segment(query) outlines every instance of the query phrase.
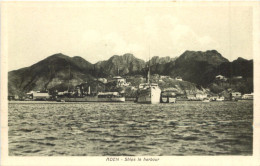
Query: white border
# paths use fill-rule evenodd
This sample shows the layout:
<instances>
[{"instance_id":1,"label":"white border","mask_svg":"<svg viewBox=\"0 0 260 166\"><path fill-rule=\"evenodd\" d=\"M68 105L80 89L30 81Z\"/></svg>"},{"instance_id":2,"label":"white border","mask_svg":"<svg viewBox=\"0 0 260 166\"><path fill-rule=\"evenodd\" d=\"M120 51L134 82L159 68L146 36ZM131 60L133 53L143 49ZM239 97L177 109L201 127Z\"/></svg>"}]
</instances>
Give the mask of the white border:
<instances>
[{"instance_id":1,"label":"white border","mask_svg":"<svg viewBox=\"0 0 260 166\"><path fill-rule=\"evenodd\" d=\"M260 5L259 1L235 2L218 2L182 2L178 1L154 2L139 2L141 1L133 2L90 2L90 5L97 7L101 7L105 5L106 7L115 6L123 7L124 6L143 7L147 6L152 7L173 6L188 6L192 7L201 6L221 6L225 5L244 6L251 6L253 9L253 39L254 75L254 93L255 97L254 102L254 131L253 156L183 156L185 157L167 156L159 157L159 162L116 162L106 162L106 157L12 157L8 156L8 147L7 124L8 120L7 113L7 76L8 72L7 67L8 57L7 59L8 51L8 38L7 34L8 26L6 16L9 7L13 5L23 5L26 3L27 6L35 5L37 3L51 3L51 5L70 6L76 6L83 2L74 2L76 3L68 2L5 2L1 2L1 165L6 166L33 166L60 165L64 166L93 165L161 165L165 166L180 165L186 166L187 165L195 165L199 166L204 165L229 165L240 166L244 165L249 166L260 166L260 146L259 142L260 130L260 118L259 107L260 91L259 86L260 76L259 72L260 60L259 62L260 44ZM119 157L123 159L125 157Z\"/></svg>"}]
</instances>

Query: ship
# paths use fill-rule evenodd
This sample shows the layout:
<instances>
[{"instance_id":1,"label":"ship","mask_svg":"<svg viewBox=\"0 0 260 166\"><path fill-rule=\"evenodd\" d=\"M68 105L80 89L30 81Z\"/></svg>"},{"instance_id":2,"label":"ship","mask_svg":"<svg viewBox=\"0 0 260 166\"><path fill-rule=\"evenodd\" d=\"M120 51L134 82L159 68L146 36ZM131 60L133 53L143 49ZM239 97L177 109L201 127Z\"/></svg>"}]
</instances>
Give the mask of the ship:
<instances>
[{"instance_id":1,"label":"ship","mask_svg":"<svg viewBox=\"0 0 260 166\"><path fill-rule=\"evenodd\" d=\"M211 99L209 98L205 98L201 101L204 102L211 102Z\"/></svg>"},{"instance_id":2,"label":"ship","mask_svg":"<svg viewBox=\"0 0 260 166\"><path fill-rule=\"evenodd\" d=\"M93 92L91 92L91 87L89 84L87 92L84 92L83 88L79 86L78 88L77 86L77 95L71 96L72 95L65 96L67 97L63 97L60 99L58 99L58 101L67 102L125 102L125 96L122 94L118 92L98 92L97 88L96 86L96 90ZM69 91L69 87L70 83L69 81L68 88L68 93ZM70 65L69 67L69 74L70 72Z\"/></svg>"},{"instance_id":3,"label":"ship","mask_svg":"<svg viewBox=\"0 0 260 166\"><path fill-rule=\"evenodd\" d=\"M148 72L147 76L146 83L141 83L139 86L136 102L139 103L152 104L156 104L160 103L161 94L161 90L158 85L158 84L150 82L150 64L149 65ZM150 63L150 59L149 62Z\"/></svg>"},{"instance_id":4,"label":"ship","mask_svg":"<svg viewBox=\"0 0 260 166\"><path fill-rule=\"evenodd\" d=\"M61 100L64 100L66 102L125 102L125 97L118 92L100 92L96 95L89 95L81 97L66 97Z\"/></svg>"},{"instance_id":5,"label":"ship","mask_svg":"<svg viewBox=\"0 0 260 166\"><path fill-rule=\"evenodd\" d=\"M215 99L217 100L214 101L224 101L226 99L222 96Z\"/></svg>"},{"instance_id":6,"label":"ship","mask_svg":"<svg viewBox=\"0 0 260 166\"><path fill-rule=\"evenodd\" d=\"M137 99L137 103L155 104L156 104L160 103L160 99L161 91L158 85L159 84L151 83L142 83L144 84L140 84L139 87Z\"/></svg>"},{"instance_id":7,"label":"ship","mask_svg":"<svg viewBox=\"0 0 260 166\"><path fill-rule=\"evenodd\" d=\"M175 92L169 90L165 90L161 92L161 101L159 102L164 103L176 103L176 96Z\"/></svg>"}]
</instances>

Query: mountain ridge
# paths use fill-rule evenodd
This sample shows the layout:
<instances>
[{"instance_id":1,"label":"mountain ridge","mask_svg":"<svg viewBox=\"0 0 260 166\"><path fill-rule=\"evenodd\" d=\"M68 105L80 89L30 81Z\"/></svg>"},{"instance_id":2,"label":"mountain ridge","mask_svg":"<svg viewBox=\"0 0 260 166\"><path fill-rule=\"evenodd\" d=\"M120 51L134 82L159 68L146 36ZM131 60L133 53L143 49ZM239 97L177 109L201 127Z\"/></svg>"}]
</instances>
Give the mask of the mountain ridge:
<instances>
[{"instance_id":1,"label":"mountain ridge","mask_svg":"<svg viewBox=\"0 0 260 166\"><path fill-rule=\"evenodd\" d=\"M128 53L121 55L115 55L106 60L100 61L93 64L79 56L70 57L61 53L54 54L32 65L31 66L8 72L8 94L16 94L25 93L31 90L45 90L50 89L63 90L67 89L71 84L71 88L83 82L87 82L99 77L111 78L116 75L126 76L129 75L146 75L147 66L150 61L151 69L151 74L167 75L168 76L175 77L180 76L185 80L205 87L213 82L216 75L221 74L230 77L235 74L240 75L246 78L253 78L253 60L248 60L240 58L230 62L215 50L204 51L206 52L196 51L187 51L175 58L153 56L149 62L145 62L144 60L137 58L132 54Z\"/></svg>"}]
</instances>

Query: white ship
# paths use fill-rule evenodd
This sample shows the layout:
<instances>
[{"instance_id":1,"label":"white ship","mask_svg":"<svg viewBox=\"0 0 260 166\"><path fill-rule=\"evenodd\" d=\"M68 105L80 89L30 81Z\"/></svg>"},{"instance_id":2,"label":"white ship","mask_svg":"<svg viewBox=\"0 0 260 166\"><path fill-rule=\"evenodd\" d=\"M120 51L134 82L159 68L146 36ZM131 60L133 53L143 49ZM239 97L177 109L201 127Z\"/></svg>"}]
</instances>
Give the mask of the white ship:
<instances>
[{"instance_id":1,"label":"white ship","mask_svg":"<svg viewBox=\"0 0 260 166\"><path fill-rule=\"evenodd\" d=\"M93 96L90 95L82 97L68 97L62 99L66 102L125 102L125 97L121 95L117 92L99 92L97 95Z\"/></svg>"},{"instance_id":2,"label":"white ship","mask_svg":"<svg viewBox=\"0 0 260 166\"><path fill-rule=\"evenodd\" d=\"M160 103L161 91L161 90L158 85L159 84L154 83L150 83L150 64L149 67L147 77L147 83L143 83L139 85L139 88L136 102L139 103L156 104Z\"/></svg>"},{"instance_id":3,"label":"white ship","mask_svg":"<svg viewBox=\"0 0 260 166\"><path fill-rule=\"evenodd\" d=\"M159 84L151 83L143 83L145 84L140 84L139 86L139 90L137 100L138 103L157 104L160 103L160 99L161 91L158 85Z\"/></svg>"}]
</instances>

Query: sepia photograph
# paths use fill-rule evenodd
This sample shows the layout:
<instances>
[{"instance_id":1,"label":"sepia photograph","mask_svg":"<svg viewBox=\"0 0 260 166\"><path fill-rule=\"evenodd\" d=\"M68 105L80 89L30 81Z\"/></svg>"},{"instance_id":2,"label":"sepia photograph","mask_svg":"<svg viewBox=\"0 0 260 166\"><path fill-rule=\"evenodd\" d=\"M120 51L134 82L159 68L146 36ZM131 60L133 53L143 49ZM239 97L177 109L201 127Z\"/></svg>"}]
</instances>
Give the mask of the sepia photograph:
<instances>
[{"instance_id":1,"label":"sepia photograph","mask_svg":"<svg viewBox=\"0 0 260 166\"><path fill-rule=\"evenodd\" d=\"M255 121L260 114L256 114L257 94L257 77L257 52L259 48L259 11L259 2L186 2L63 2L13 2L1 2L1 129L2 151L7 153L2 157L4 165L26 165L26 161L16 164L11 159L4 162L5 157L20 157L20 159L31 157L66 157L74 156L88 158L98 157L106 164L126 164L150 164L161 165L163 161L168 166L172 157L228 157L253 157L259 153L259 146L256 142L259 121ZM37 165L37 161L33 161L30 165ZM54 165L64 165L58 162ZM247 165L241 161L240 165Z\"/></svg>"}]
</instances>

